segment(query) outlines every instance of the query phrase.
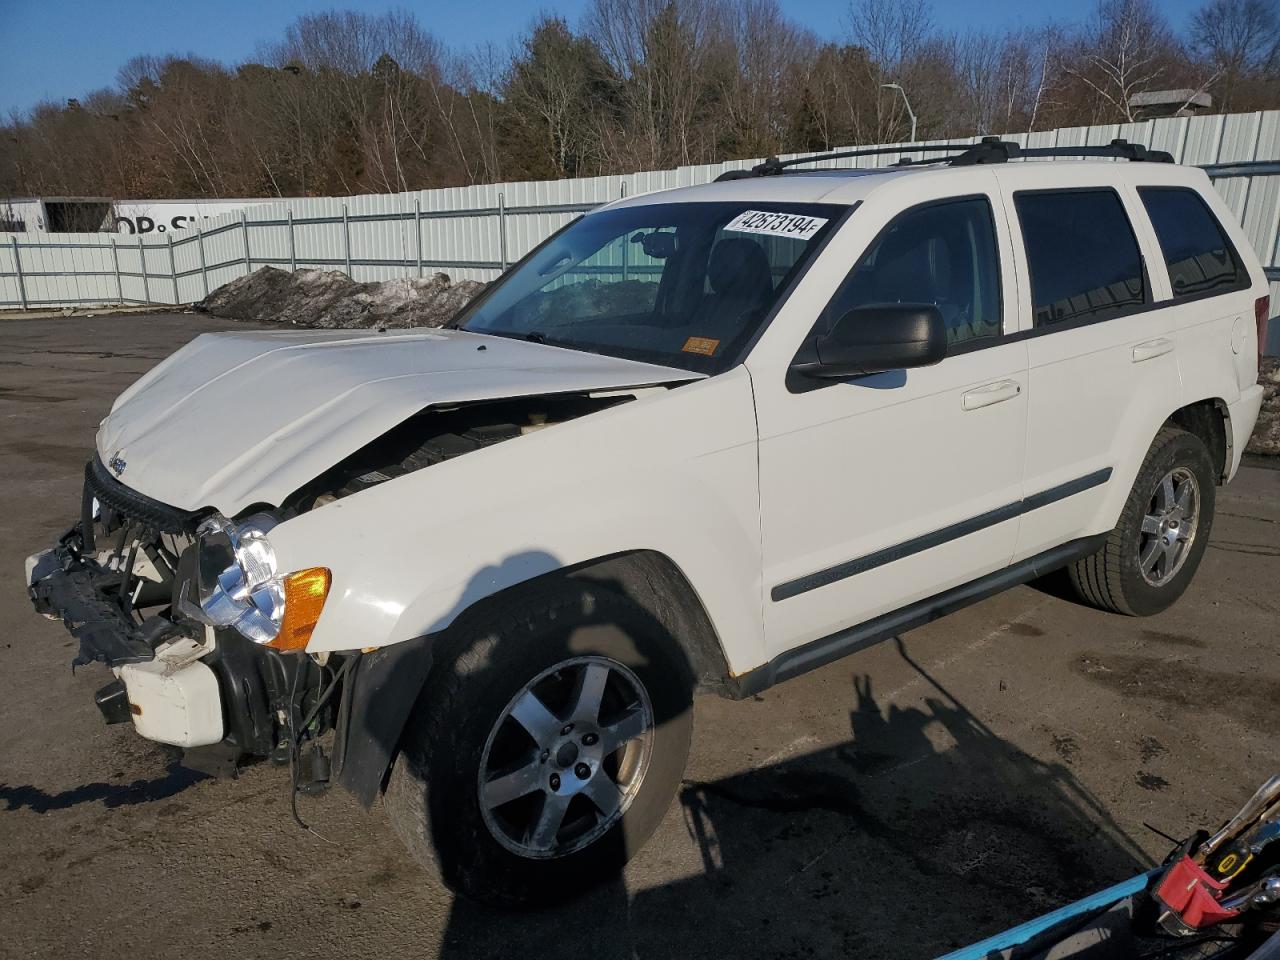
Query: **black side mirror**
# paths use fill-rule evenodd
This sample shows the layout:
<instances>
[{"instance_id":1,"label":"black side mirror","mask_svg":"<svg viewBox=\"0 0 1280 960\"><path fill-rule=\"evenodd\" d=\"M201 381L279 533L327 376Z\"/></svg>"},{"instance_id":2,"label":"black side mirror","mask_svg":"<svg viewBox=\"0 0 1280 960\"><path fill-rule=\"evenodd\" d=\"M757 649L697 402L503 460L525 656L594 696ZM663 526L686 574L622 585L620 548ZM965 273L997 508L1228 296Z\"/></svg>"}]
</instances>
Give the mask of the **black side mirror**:
<instances>
[{"instance_id":1,"label":"black side mirror","mask_svg":"<svg viewBox=\"0 0 1280 960\"><path fill-rule=\"evenodd\" d=\"M936 364L946 356L948 343L945 324L937 307L930 304L895 303L859 307L841 316L826 335L817 337L801 351L792 365L792 371L808 377L823 379L837 379Z\"/></svg>"}]
</instances>

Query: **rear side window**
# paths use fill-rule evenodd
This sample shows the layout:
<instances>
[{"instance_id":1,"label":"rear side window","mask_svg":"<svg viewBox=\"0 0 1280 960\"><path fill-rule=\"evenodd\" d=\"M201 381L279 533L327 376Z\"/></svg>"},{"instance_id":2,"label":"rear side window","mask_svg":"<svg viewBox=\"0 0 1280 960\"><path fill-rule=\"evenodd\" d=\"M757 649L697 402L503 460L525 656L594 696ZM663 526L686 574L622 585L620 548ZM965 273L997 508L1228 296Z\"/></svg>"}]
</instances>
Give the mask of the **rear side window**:
<instances>
[{"instance_id":1,"label":"rear side window","mask_svg":"<svg viewBox=\"0 0 1280 960\"><path fill-rule=\"evenodd\" d=\"M1248 285L1248 278L1221 226L1201 197L1193 190L1181 188L1139 188L1138 192L1154 227L1169 274L1175 298L1240 289Z\"/></svg>"},{"instance_id":2,"label":"rear side window","mask_svg":"<svg viewBox=\"0 0 1280 960\"><path fill-rule=\"evenodd\" d=\"M1097 321L1119 316L1147 302L1147 288L1138 243L1118 195L1110 189L1015 193L1015 203L1022 231L1028 261L1036 327L1079 321Z\"/></svg>"}]
</instances>

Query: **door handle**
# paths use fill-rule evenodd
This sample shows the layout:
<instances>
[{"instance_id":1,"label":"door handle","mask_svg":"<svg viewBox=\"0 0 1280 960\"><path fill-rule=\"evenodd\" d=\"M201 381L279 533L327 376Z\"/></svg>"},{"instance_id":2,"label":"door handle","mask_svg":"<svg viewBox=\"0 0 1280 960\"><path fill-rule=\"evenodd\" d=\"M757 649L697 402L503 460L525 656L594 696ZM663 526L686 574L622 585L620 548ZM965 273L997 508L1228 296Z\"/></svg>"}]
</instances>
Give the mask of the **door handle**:
<instances>
[{"instance_id":1,"label":"door handle","mask_svg":"<svg viewBox=\"0 0 1280 960\"><path fill-rule=\"evenodd\" d=\"M1017 381L1009 380L1000 380L965 392L962 397L962 408L967 411L981 408L1015 398L1021 393L1021 385Z\"/></svg>"},{"instance_id":2,"label":"door handle","mask_svg":"<svg viewBox=\"0 0 1280 960\"><path fill-rule=\"evenodd\" d=\"M1132 362L1137 363L1173 352L1174 342L1166 338L1158 338L1136 345L1132 350Z\"/></svg>"}]
</instances>

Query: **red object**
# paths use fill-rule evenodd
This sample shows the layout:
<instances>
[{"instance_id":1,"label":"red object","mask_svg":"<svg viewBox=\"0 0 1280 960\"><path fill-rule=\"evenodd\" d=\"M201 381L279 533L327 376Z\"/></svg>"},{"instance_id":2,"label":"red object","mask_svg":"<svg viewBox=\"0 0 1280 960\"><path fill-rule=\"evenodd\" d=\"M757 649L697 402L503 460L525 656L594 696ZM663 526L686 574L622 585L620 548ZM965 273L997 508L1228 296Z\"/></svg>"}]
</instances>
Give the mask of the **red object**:
<instances>
[{"instance_id":1,"label":"red object","mask_svg":"<svg viewBox=\"0 0 1280 960\"><path fill-rule=\"evenodd\" d=\"M1270 295L1255 299L1255 319L1257 331L1257 350L1259 365L1260 367L1264 353L1268 331L1269 321Z\"/></svg>"},{"instance_id":2,"label":"red object","mask_svg":"<svg viewBox=\"0 0 1280 960\"><path fill-rule=\"evenodd\" d=\"M1215 925L1238 915L1238 911L1224 909L1216 897L1229 886L1227 882L1214 880L1187 855L1167 871L1155 893L1159 901L1182 920L1187 926L1198 929Z\"/></svg>"}]
</instances>

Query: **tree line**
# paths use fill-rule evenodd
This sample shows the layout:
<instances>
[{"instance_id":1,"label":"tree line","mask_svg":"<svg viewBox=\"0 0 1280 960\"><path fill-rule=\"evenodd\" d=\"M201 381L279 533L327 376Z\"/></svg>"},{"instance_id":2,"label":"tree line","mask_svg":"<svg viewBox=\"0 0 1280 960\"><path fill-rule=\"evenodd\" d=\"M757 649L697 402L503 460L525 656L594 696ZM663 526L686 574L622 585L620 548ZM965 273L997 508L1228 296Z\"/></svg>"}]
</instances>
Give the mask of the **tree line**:
<instances>
[{"instance_id":1,"label":"tree line","mask_svg":"<svg viewBox=\"0 0 1280 960\"><path fill-rule=\"evenodd\" d=\"M449 50L408 11L374 15L340 11L303 15L248 63L232 66L192 56L138 57L122 66L115 85L60 104L44 103L8 119L0 134L0 195L81 195L160 198L268 197L388 192L509 180L578 177L907 139L910 125L902 90L918 117L918 139L1038 130L1134 119L1132 96L1143 91L1180 89L1211 94L1215 113L1280 107L1280 0L1208 0L1186 23L1171 25L1153 0L1101 0L1085 21L1003 31L948 32L936 26L928 0L853 0L836 37L819 37L787 17L776 0L593 0L578 25L544 14L505 50L492 46L465 52Z\"/></svg>"}]
</instances>

